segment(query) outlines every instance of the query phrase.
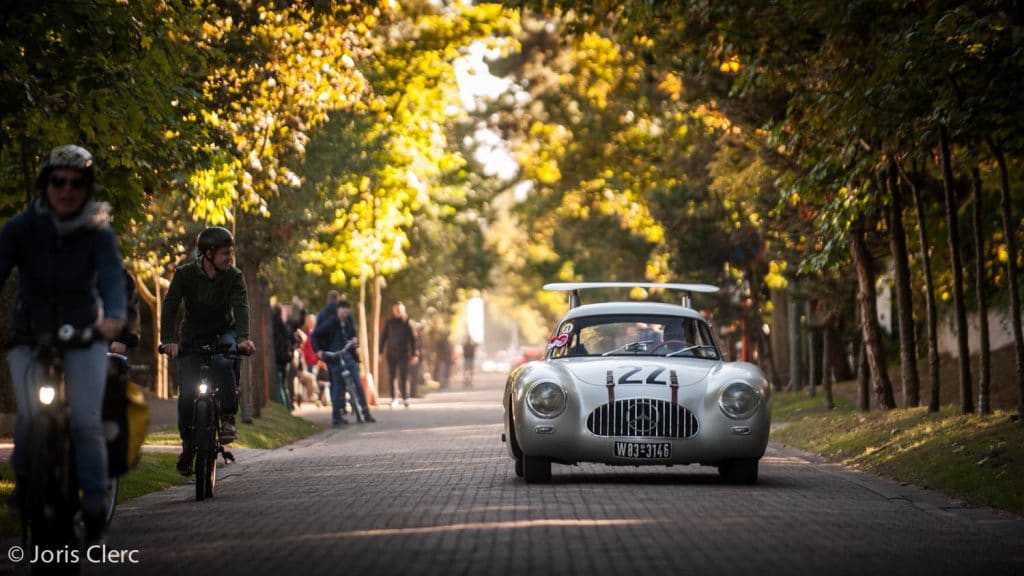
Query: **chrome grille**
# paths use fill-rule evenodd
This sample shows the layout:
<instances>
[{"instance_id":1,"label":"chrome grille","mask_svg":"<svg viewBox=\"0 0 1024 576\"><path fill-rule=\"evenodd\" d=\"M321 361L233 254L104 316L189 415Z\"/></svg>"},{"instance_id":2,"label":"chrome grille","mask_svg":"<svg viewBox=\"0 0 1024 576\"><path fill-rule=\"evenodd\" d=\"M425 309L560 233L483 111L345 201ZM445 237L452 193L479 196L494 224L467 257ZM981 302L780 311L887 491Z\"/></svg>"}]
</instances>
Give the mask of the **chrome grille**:
<instances>
[{"instance_id":1,"label":"chrome grille","mask_svg":"<svg viewBox=\"0 0 1024 576\"><path fill-rule=\"evenodd\" d=\"M664 400L646 399L639 398L618 400L611 404L604 404L595 409L587 418L587 429L598 436L634 436L671 438L691 438L698 432L698 422L693 413L685 407Z\"/></svg>"}]
</instances>

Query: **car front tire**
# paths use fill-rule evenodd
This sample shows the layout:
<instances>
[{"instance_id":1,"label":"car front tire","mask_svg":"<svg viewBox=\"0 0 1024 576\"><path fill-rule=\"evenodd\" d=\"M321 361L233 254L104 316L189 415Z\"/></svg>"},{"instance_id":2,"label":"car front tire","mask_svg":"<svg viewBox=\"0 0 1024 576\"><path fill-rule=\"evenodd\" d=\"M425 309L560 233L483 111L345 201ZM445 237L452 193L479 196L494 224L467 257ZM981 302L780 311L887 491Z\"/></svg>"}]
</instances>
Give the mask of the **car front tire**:
<instances>
[{"instance_id":1,"label":"car front tire","mask_svg":"<svg viewBox=\"0 0 1024 576\"><path fill-rule=\"evenodd\" d=\"M546 458L523 455L521 459L523 467L523 477L527 483L546 483L551 481L551 460Z\"/></svg>"},{"instance_id":2,"label":"car front tire","mask_svg":"<svg viewBox=\"0 0 1024 576\"><path fill-rule=\"evenodd\" d=\"M759 459L738 459L722 462L718 467L720 476L724 482L731 484L752 484L756 483L758 476L758 469Z\"/></svg>"}]
</instances>

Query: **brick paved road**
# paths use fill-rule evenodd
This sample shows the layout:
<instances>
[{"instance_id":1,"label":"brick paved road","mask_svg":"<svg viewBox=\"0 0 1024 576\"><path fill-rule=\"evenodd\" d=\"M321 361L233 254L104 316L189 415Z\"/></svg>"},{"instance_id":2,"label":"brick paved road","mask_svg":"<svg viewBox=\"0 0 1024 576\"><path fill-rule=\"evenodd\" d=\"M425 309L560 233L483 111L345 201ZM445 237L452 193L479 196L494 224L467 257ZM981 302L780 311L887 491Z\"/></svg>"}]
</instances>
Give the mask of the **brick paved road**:
<instances>
[{"instance_id":1,"label":"brick paved road","mask_svg":"<svg viewBox=\"0 0 1024 576\"><path fill-rule=\"evenodd\" d=\"M138 566L89 566L85 573L210 574L441 574L730 574L1024 574L1024 522L960 507L932 493L900 486L833 466L811 463L797 453L773 445L762 464L761 481L753 487L722 486L712 468L612 468L601 465L555 466L552 485L528 486L516 479L500 438L500 382L493 376L478 390L437 393L408 410L377 408L379 423L328 430L289 448L248 455L224 471L213 501L194 503L191 485L145 496L120 507L108 544L113 549L137 549ZM319 409L305 414L326 424L328 413Z\"/></svg>"}]
</instances>

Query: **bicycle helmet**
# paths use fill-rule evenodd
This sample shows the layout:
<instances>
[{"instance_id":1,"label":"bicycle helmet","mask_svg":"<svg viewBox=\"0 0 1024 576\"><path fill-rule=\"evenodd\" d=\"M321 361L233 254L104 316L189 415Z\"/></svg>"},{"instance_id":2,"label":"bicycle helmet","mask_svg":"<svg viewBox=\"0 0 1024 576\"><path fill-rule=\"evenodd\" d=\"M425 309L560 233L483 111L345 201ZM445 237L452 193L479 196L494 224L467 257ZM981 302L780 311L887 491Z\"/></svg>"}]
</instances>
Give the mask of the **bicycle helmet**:
<instances>
[{"instance_id":1,"label":"bicycle helmet","mask_svg":"<svg viewBox=\"0 0 1024 576\"><path fill-rule=\"evenodd\" d=\"M214 252L223 247L234 246L233 234L225 228L217 226L210 226L203 230L197 237L197 248L201 255L205 258L210 250Z\"/></svg>"},{"instance_id":2,"label":"bicycle helmet","mask_svg":"<svg viewBox=\"0 0 1024 576\"><path fill-rule=\"evenodd\" d=\"M50 173L57 168L66 168L81 171L87 178L87 190L91 195L93 191L95 178L95 168L93 156L87 149L77 145L68 144L56 147L43 159L37 179L36 186L37 190L41 191L45 190Z\"/></svg>"}]
</instances>

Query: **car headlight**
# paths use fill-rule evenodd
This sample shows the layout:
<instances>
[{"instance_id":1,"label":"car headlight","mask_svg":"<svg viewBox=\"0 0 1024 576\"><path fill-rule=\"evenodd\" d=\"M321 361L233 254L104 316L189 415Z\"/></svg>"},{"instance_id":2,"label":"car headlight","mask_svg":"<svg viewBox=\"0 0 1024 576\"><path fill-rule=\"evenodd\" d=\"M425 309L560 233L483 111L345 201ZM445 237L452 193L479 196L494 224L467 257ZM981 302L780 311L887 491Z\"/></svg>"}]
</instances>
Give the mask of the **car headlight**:
<instances>
[{"instance_id":1,"label":"car headlight","mask_svg":"<svg viewBox=\"0 0 1024 576\"><path fill-rule=\"evenodd\" d=\"M532 412L538 416L545 418L555 418L563 412L566 406L566 393L561 387L552 382L542 382L533 386L530 390L527 396L527 403Z\"/></svg>"},{"instance_id":2,"label":"car headlight","mask_svg":"<svg viewBox=\"0 0 1024 576\"><path fill-rule=\"evenodd\" d=\"M724 414L729 417L735 419L743 419L748 418L756 412L760 404L760 396L756 390L748 384L743 382L736 382L728 385L723 389L719 398L719 404Z\"/></svg>"}]
</instances>

